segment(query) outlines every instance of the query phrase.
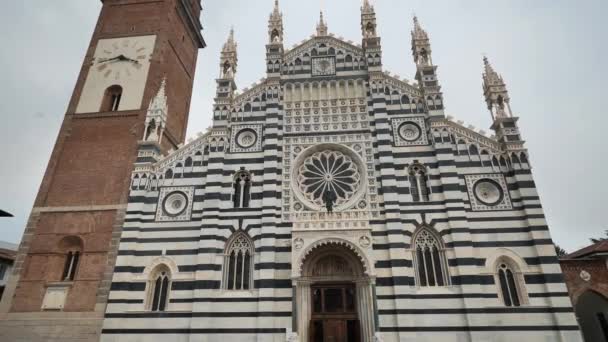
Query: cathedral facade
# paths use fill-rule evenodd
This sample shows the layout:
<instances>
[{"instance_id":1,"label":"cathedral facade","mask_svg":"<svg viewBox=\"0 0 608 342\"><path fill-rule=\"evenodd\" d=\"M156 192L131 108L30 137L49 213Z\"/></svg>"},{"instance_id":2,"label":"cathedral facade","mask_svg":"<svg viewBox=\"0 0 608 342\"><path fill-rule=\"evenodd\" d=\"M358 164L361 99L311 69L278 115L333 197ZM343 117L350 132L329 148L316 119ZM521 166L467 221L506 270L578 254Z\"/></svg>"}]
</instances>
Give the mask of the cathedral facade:
<instances>
[{"instance_id":1,"label":"cathedral facade","mask_svg":"<svg viewBox=\"0 0 608 342\"><path fill-rule=\"evenodd\" d=\"M495 134L491 138L445 116L443 98L428 36L415 17L411 35L413 60L418 69L413 83L385 73L374 8L365 0L361 10L362 45L356 45L331 35L321 13L315 36L289 50L284 48L282 16L277 2L268 22L267 77L251 88L236 93L237 47L232 31L221 52L212 127L193 141L164 156L158 150L165 120L173 114L166 104L168 83L163 85L149 107L146 132L140 145L102 332L102 341L174 340L179 341L471 341L580 341L580 335L531 173L531 167L503 79L484 58L483 87Z\"/></svg>"},{"instance_id":2,"label":"cathedral facade","mask_svg":"<svg viewBox=\"0 0 608 342\"><path fill-rule=\"evenodd\" d=\"M197 49L204 46L196 14L201 10L198 1L158 1L179 8L187 37L168 29L167 37L150 35L119 41L107 40L91 46L94 69L81 79L82 94L76 94L72 105L75 117L104 108L102 118L110 117L112 112L136 111L143 100L148 109L132 113L142 124L128 134L136 134L125 204L98 211L119 210L108 221L107 243L99 246L110 266L107 277L94 284L88 318L101 320L101 342L159 341L362 341L582 341L532 176L530 160L504 80L484 57L483 88L495 135L478 132L445 115L443 97L428 35L415 17L411 36L415 81L408 81L384 71L374 7L366 0L361 7L361 45L331 35L322 14L313 37L290 49L285 49L282 17L277 0L269 19L265 79L240 93L235 82L238 63L237 45L233 31L221 49L212 127L190 142L182 145ZM40 279L40 302L21 303L24 280L32 275L19 269L11 291L17 293L9 311L48 310L40 319L68 311L88 266L95 265L77 229L56 241L67 249L57 255L57 281ZM105 62L132 68L133 79L119 86L109 82ZM116 17L129 6L157 6L135 1L105 1ZM159 63L152 82L137 79L139 70ZM177 51L178 59L156 58L154 53ZM27 268L31 252L23 243L20 252ZM185 60L189 68L188 77L178 78ZM72 310L70 321L78 320L79 310ZM90 337L97 339L93 321ZM190 45L176 49L180 40ZM138 60L141 50L150 55Z\"/></svg>"}]
</instances>

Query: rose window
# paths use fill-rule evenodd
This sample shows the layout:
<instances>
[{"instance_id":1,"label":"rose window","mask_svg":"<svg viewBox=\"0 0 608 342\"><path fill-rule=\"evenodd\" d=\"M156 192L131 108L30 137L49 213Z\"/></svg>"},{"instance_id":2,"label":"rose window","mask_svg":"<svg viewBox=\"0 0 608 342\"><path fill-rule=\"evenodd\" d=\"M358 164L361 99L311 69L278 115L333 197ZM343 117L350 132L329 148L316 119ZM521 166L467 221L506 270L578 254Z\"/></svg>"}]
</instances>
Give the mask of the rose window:
<instances>
[{"instance_id":1,"label":"rose window","mask_svg":"<svg viewBox=\"0 0 608 342\"><path fill-rule=\"evenodd\" d=\"M306 199L318 206L323 206L323 194L328 190L334 194L336 199L334 205L339 206L349 201L360 187L361 181L361 176L356 163L348 156L339 151L326 150L314 153L306 158L299 167L297 171L297 184L299 189Z\"/></svg>"},{"instance_id":2,"label":"rose window","mask_svg":"<svg viewBox=\"0 0 608 342\"><path fill-rule=\"evenodd\" d=\"M494 206L498 204L503 200L504 194L500 185L496 182L490 179L483 179L475 183L474 188L474 194L477 199L484 204L490 206Z\"/></svg>"},{"instance_id":3,"label":"rose window","mask_svg":"<svg viewBox=\"0 0 608 342\"><path fill-rule=\"evenodd\" d=\"M398 132L402 139L407 140L405 141L411 142L415 141L420 137L422 133L420 127L414 123L412 122L406 122L399 126Z\"/></svg>"},{"instance_id":4,"label":"rose window","mask_svg":"<svg viewBox=\"0 0 608 342\"><path fill-rule=\"evenodd\" d=\"M237 144L242 148L249 148L253 146L257 141L257 136L254 130L250 129L244 129L237 133L236 140Z\"/></svg>"},{"instance_id":5,"label":"rose window","mask_svg":"<svg viewBox=\"0 0 608 342\"><path fill-rule=\"evenodd\" d=\"M170 216L177 216L183 213L187 209L188 200L185 194L181 192L176 191L171 193L164 199L163 204L163 208L166 214Z\"/></svg>"}]
</instances>

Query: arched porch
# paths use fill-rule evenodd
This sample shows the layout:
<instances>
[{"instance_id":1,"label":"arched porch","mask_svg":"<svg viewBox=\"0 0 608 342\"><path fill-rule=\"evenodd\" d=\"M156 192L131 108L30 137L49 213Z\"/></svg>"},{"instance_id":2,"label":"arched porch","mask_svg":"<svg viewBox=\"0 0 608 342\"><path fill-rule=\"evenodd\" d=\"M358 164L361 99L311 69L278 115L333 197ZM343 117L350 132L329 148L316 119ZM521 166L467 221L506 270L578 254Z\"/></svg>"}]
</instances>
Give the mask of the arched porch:
<instances>
[{"instance_id":1,"label":"arched porch","mask_svg":"<svg viewBox=\"0 0 608 342\"><path fill-rule=\"evenodd\" d=\"M338 342L372 342L375 330L375 305L373 291L374 278L370 273L371 266L364 254L354 245L346 241L322 241L313 244L302 253L299 262L292 266L296 268L293 280L296 288L296 321L298 333L301 342L323 342L327 341Z\"/></svg>"}]
</instances>

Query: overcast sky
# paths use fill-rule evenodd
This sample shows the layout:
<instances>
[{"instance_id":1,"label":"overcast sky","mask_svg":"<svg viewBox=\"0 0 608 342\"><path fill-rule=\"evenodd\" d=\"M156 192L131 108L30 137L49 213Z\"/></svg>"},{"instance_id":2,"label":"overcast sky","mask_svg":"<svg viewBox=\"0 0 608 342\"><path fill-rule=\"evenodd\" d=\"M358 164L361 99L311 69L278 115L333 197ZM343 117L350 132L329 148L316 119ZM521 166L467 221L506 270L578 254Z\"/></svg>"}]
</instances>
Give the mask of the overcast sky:
<instances>
[{"instance_id":1,"label":"overcast sky","mask_svg":"<svg viewBox=\"0 0 608 342\"><path fill-rule=\"evenodd\" d=\"M583 247L591 236L599 236L607 228L608 192L605 173L608 168L607 138L608 114L604 108L608 75L607 20L608 0L521 0L499 1L475 0L375 0L375 4L382 43L385 70L412 80L415 70L410 50L411 15L415 13L431 37L434 61L439 67L439 77L444 93L447 114L487 131L492 119L485 106L481 88L482 54L487 54L497 71L502 74L510 92L512 109L521 118L519 124L531 156L536 183L555 242L570 251ZM19 242L58 132L101 6L98 0L27 0L5 2L0 17L0 65L3 72L0 87L0 145L4 154L0 171L0 208L13 213L15 218L0 218L0 240ZM237 83L241 89L265 76L265 50L267 23L273 0L204 0L203 26L208 47L200 52L187 136L193 136L210 125L215 82L219 72L219 52L231 26L235 26L239 52ZM322 0L281 0L286 36L286 48L307 38L314 32ZM330 32L360 43L359 0L325 0L324 9Z\"/></svg>"}]
</instances>

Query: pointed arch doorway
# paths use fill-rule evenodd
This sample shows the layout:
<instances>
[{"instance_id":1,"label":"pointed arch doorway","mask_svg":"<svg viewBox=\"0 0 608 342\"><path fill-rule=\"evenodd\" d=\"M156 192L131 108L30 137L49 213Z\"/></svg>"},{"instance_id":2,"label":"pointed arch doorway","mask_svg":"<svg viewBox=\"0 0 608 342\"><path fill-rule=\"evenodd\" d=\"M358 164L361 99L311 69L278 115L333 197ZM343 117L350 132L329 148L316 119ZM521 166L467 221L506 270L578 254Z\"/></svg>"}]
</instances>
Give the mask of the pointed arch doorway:
<instances>
[{"instance_id":1,"label":"pointed arch doorway","mask_svg":"<svg viewBox=\"0 0 608 342\"><path fill-rule=\"evenodd\" d=\"M297 321L300 341L313 342L372 342L374 332L374 308L372 278L367 273L360 256L344 245L330 243L315 248L304 256L304 260L301 264L301 276L295 279L297 300Z\"/></svg>"}]
</instances>

